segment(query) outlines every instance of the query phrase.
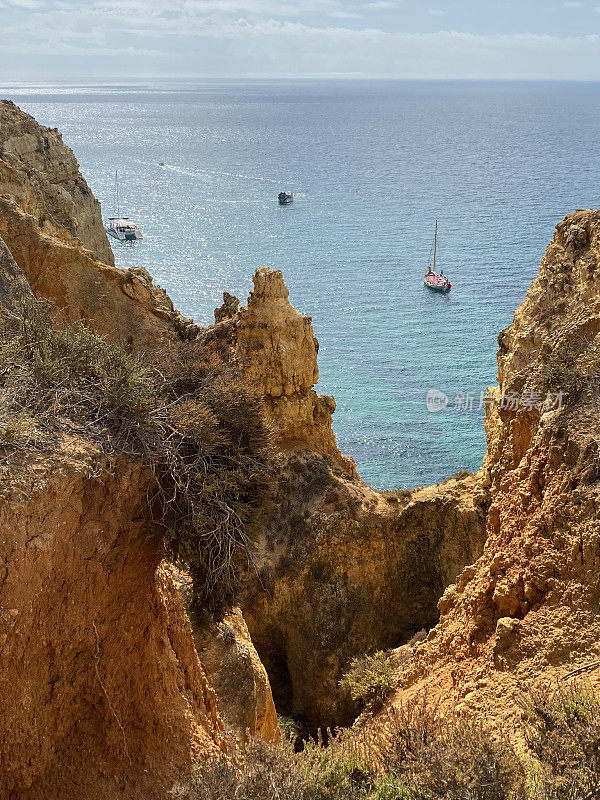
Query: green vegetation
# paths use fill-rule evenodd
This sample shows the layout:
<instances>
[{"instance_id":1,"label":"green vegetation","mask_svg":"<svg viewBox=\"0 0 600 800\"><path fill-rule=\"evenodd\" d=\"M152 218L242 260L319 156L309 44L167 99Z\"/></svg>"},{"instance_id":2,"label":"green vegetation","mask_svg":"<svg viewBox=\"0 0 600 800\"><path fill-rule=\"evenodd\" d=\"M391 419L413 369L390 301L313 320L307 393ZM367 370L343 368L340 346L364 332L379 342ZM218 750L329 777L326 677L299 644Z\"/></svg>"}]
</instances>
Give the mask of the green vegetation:
<instances>
[{"instance_id":1,"label":"green vegetation","mask_svg":"<svg viewBox=\"0 0 600 800\"><path fill-rule=\"evenodd\" d=\"M32 300L18 317L5 317L0 335L0 464L12 465L31 456L32 451L51 452L66 434L85 438L107 456L126 455L140 460L150 468L149 506L172 556L191 570L196 607L219 613L234 601L238 563L247 556L254 526L261 520L270 495L273 454L270 431L263 417L260 401L237 375L195 343L174 344L152 364L125 354L78 323L60 332L53 327L47 306Z\"/></svg>"},{"instance_id":2,"label":"green vegetation","mask_svg":"<svg viewBox=\"0 0 600 800\"><path fill-rule=\"evenodd\" d=\"M380 651L368 656L351 661L350 667L340 682L340 686L349 693L353 701L359 705L362 711L370 713L378 710L394 688L395 667L392 659L389 654Z\"/></svg>"},{"instance_id":3,"label":"green vegetation","mask_svg":"<svg viewBox=\"0 0 600 800\"><path fill-rule=\"evenodd\" d=\"M296 454L289 459L289 466L292 472L303 479L302 484L302 496L304 500L311 498L316 494L322 494L327 489L336 485L337 481L331 471L333 464L331 456L317 454L306 451L301 454Z\"/></svg>"},{"instance_id":4,"label":"green vegetation","mask_svg":"<svg viewBox=\"0 0 600 800\"><path fill-rule=\"evenodd\" d=\"M596 692L587 684L577 684L570 686L558 685L550 689L533 693L524 704L527 726L527 740L533 757L528 770L529 795L536 800L575 800L600 797L600 700Z\"/></svg>"},{"instance_id":5,"label":"green vegetation","mask_svg":"<svg viewBox=\"0 0 600 800\"><path fill-rule=\"evenodd\" d=\"M178 788L175 800L592 800L600 796L600 701L597 694L584 684L536 692L523 701L525 717L524 741L530 748L516 751L501 730L492 732L479 722L456 715L444 715L423 696L396 709L386 711L385 744L376 744L377 737L369 738L367 731L347 731L330 738L327 748L321 741L309 741L299 753L288 739L274 747L255 740L246 752L235 751L229 761L199 765L192 781Z\"/></svg>"},{"instance_id":6,"label":"green vegetation","mask_svg":"<svg viewBox=\"0 0 600 800\"><path fill-rule=\"evenodd\" d=\"M277 718L279 727L285 737L290 741L295 742L299 735L299 727L295 720L291 717L279 714L278 713Z\"/></svg>"}]
</instances>

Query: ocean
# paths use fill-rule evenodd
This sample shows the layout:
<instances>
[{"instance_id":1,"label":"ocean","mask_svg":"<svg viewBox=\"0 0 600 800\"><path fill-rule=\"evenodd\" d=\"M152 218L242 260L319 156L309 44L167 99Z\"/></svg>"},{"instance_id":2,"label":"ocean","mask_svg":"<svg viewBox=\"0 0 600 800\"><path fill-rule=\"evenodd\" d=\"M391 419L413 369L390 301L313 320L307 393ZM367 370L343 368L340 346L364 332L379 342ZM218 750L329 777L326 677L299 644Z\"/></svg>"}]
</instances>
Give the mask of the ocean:
<instances>
[{"instance_id":1,"label":"ocean","mask_svg":"<svg viewBox=\"0 0 600 800\"><path fill-rule=\"evenodd\" d=\"M119 171L122 207L140 222L145 238L136 248L114 245L118 266L145 265L183 313L203 324L210 323L224 289L246 300L255 267L282 268L294 306L311 317L320 343L318 391L336 396L334 427L341 451L354 457L363 479L380 488L410 487L437 482L462 469L478 469L485 450L481 393L495 380L497 336L524 297L557 222L570 210L599 206L600 84L335 80L214 80L112 85L9 85L0 91L44 124L60 129L107 216L112 212L115 168ZM430 253L436 216L439 221L439 263L454 285L448 296L434 294L423 287L422 278ZM424 401L431 388L447 394L448 406L433 414ZM293 206L279 207L276 194L287 188L295 192Z\"/></svg>"}]
</instances>

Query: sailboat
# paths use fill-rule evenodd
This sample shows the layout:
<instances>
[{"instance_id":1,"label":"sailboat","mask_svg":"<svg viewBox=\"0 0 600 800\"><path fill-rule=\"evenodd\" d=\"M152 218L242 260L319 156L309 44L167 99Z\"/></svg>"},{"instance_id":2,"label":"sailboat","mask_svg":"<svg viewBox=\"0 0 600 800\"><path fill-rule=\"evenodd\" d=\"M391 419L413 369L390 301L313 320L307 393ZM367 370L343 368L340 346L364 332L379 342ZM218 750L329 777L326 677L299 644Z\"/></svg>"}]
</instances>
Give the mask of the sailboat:
<instances>
[{"instance_id":1,"label":"sailboat","mask_svg":"<svg viewBox=\"0 0 600 800\"><path fill-rule=\"evenodd\" d=\"M436 217L433 250L433 266L430 262L424 277L424 285L430 289L437 292L446 293L451 289L451 284L447 277L443 275L443 270L441 270L439 276L436 272L437 243L438 233L438 221Z\"/></svg>"},{"instance_id":2,"label":"sailboat","mask_svg":"<svg viewBox=\"0 0 600 800\"><path fill-rule=\"evenodd\" d=\"M108 235L122 243L128 243L132 244L143 238L142 234L139 228L126 217L121 216L120 211L120 199L119 192L118 171L115 171L114 211L116 216L110 217L105 226L106 231Z\"/></svg>"}]
</instances>

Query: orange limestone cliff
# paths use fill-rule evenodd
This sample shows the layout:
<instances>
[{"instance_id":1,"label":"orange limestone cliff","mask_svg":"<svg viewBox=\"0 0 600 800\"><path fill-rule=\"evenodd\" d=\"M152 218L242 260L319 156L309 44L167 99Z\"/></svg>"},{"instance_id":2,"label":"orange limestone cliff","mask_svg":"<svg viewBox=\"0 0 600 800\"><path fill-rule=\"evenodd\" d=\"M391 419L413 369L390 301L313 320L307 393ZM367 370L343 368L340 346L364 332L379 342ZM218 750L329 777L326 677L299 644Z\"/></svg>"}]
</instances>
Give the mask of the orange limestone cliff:
<instances>
[{"instance_id":1,"label":"orange limestone cliff","mask_svg":"<svg viewBox=\"0 0 600 800\"><path fill-rule=\"evenodd\" d=\"M11 197L23 213L38 219L47 231L59 236L76 238L99 259L114 266L114 257L105 233L99 204L80 172L78 163L72 151L63 142L61 134L56 130L39 125L34 118L22 111L11 101L0 101L0 194L3 206Z\"/></svg>"},{"instance_id":2,"label":"orange limestone cliff","mask_svg":"<svg viewBox=\"0 0 600 800\"><path fill-rule=\"evenodd\" d=\"M140 267L124 271L114 267L114 259L102 222L100 207L80 172L75 157L56 130L45 128L10 102L0 100L0 237L25 275L36 297L49 300L55 305L55 318L62 324L81 319L96 332L132 351L148 351L169 340L195 338L198 328L178 312L165 292L154 284L148 272Z\"/></svg>"},{"instance_id":3,"label":"orange limestone cliff","mask_svg":"<svg viewBox=\"0 0 600 800\"><path fill-rule=\"evenodd\" d=\"M402 675L394 704L418 692L486 720L498 720L520 714L519 697L535 684L578 673L597 681L600 651L600 468L598 400L600 393L600 211L578 211L561 221L533 282L510 327L499 335L498 368L499 385L492 393L486 421L488 448L485 463L491 484L491 502L487 525L487 542L481 559L466 569L440 600L441 618Z\"/></svg>"},{"instance_id":4,"label":"orange limestone cliff","mask_svg":"<svg viewBox=\"0 0 600 800\"><path fill-rule=\"evenodd\" d=\"M335 409L334 397L318 395L313 388L318 379L317 353L318 343L313 331L311 318L300 313L289 303L289 293L280 270L259 268L253 276L254 287L249 296L247 305L237 310L239 302L230 295L224 293L224 305L215 312L216 323L203 334L206 341L216 342L221 353L237 364L252 386L264 396L265 409L275 425L279 447L283 450L308 449L320 454L330 456L351 475L356 475L356 466L352 459L341 455L337 447L332 427L332 415Z\"/></svg>"},{"instance_id":5,"label":"orange limestone cliff","mask_svg":"<svg viewBox=\"0 0 600 800\"><path fill-rule=\"evenodd\" d=\"M243 582L241 605L252 639L269 675L279 712L296 717L310 729L350 722L356 710L339 689L339 680L352 658L374 650L402 645L424 627L431 627L437 620L437 599L463 568L482 552L488 494L480 475L463 475L437 486L411 492L378 492L359 481L353 461L339 454L332 429L333 398L320 398L312 388L318 377L317 344L310 319L292 307L281 271L257 269L247 305L239 310L237 299L225 293L223 306L215 312L217 323L200 335L225 359L234 362L253 387L259 390L277 432L281 453L272 511L256 535L256 553Z\"/></svg>"},{"instance_id":6,"label":"orange limestone cliff","mask_svg":"<svg viewBox=\"0 0 600 800\"><path fill-rule=\"evenodd\" d=\"M188 772L193 760L220 752L221 736L215 698L196 653L189 622L169 573L160 567L161 551L154 541L146 498L149 484L148 472L125 460L106 459L86 443L68 437L59 443L53 458L36 456L20 469L3 467L0 477L1 504L0 523L0 715L0 796L5 800L112 800L118 797L145 800L162 798L176 780Z\"/></svg>"}]
</instances>

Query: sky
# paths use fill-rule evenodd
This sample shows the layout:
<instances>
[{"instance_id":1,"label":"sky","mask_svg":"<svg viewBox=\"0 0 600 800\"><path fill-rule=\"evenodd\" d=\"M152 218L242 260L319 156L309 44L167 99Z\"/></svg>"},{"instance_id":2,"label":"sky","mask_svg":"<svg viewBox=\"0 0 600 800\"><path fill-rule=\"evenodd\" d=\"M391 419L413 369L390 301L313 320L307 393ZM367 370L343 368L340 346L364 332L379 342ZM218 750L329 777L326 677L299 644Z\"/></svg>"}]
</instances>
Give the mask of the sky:
<instances>
[{"instance_id":1,"label":"sky","mask_svg":"<svg viewBox=\"0 0 600 800\"><path fill-rule=\"evenodd\" d=\"M600 80L600 0L0 0L0 81L117 80L140 77L251 76L345 76L423 78L559 79Z\"/></svg>"}]
</instances>

